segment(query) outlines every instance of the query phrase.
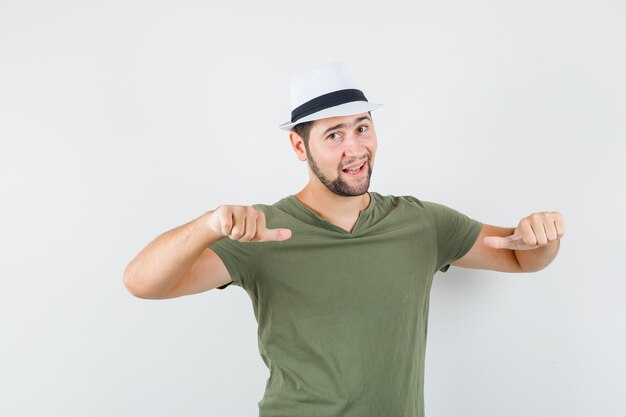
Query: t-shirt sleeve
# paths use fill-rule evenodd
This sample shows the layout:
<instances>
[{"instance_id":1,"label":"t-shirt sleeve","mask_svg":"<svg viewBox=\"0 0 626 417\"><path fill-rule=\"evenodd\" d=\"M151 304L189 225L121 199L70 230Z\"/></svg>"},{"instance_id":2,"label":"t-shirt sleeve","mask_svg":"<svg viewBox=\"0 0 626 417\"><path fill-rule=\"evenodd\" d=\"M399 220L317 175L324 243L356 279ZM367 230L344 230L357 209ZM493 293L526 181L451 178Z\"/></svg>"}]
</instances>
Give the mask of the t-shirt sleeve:
<instances>
[{"instance_id":1,"label":"t-shirt sleeve","mask_svg":"<svg viewBox=\"0 0 626 417\"><path fill-rule=\"evenodd\" d=\"M245 288L253 283L256 267L257 258L255 246L260 244L257 242L242 242L225 237L208 246L221 258L233 281L216 288L222 290L232 284Z\"/></svg>"},{"instance_id":2,"label":"t-shirt sleeve","mask_svg":"<svg viewBox=\"0 0 626 417\"><path fill-rule=\"evenodd\" d=\"M259 245L259 242L242 242L225 237L208 246L220 257L226 267L233 281L216 288L220 289L224 289L232 284L245 288L253 282L255 275L258 248L253 245Z\"/></svg>"},{"instance_id":3,"label":"t-shirt sleeve","mask_svg":"<svg viewBox=\"0 0 626 417\"><path fill-rule=\"evenodd\" d=\"M216 288L220 289L224 289L232 284L239 286L245 289L251 287L255 279L256 268L260 251L263 245L263 242L245 242L233 240L226 236L208 246L220 257L226 267L233 281ZM260 208L257 204L252 206L256 208Z\"/></svg>"},{"instance_id":4,"label":"t-shirt sleeve","mask_svg":"<svg viewBox=\"0 0 626 417\"><path fill-rule=\"evenodd\" d=\"M437 245L437 269L442 272L446 272L449 268L451 263L465 255L471 249L477 238L482 228L482 223L456 210L441 204L427 201L423 202L431 214L436 231Z\"/></svg>"}]
</instances>

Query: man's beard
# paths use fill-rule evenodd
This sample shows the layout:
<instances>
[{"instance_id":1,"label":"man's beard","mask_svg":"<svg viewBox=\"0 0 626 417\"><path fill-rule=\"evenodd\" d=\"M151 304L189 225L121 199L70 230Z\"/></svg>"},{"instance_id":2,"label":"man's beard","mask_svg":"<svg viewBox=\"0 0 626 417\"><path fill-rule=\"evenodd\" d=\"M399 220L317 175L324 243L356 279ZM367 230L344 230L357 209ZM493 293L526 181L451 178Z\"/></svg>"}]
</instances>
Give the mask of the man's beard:
<instances>
[{"instance_id":1,"label":"man's beard","mask_svg":"<svg viewBox=\"0 0 626 417\"><path fill-rule=\"evenodd\" d=\"M341 173L334 181L329 179L323 175L311 155L311 151L308 151L308 158L307 160L312 171L322 183L326 186L328 190L335 194L343 196L358 196L366 193L369 187L372 170L369 157L366 161L367 163L367 180L359 185L352 185L343 180Z\"/></svg>"}]
</instances>

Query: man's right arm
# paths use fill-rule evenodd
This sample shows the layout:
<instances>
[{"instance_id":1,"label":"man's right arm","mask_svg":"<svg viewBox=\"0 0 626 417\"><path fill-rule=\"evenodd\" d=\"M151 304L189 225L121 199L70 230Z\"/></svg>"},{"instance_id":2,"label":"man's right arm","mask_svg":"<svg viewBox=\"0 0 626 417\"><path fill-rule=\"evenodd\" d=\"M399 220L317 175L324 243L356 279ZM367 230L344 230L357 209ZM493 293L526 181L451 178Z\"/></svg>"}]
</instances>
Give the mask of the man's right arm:
<instances>
[{"instance_id":1,"label":"man's right arm","mask_svg":"<svg viewBox=\"0 0 626 417\"><path fill-rule=\"evenodd\" d=\"M207 291L226 284L232 281L231 276L219 256L207 246L225 237L216 233L209 227L208 220L212 212L207 212L195 220L166 232L157 237L144 248L126 267L123 280L124 284L130 293L140 298L151 299L167 299Z\"/></svg>"},{"instance_id":2,"label":"man's right arm","mask_svg":"<svg viewBox=\"0 0 626 417\"><path fill-rule=\"evenodd\" d=\"M263 242L289 239L292 232L288 229L266 229L265 214L251 206L223 205L192 221L162 234L149 243L127 266L124 273L124 284L130 293L140 298L153 299L166 299L206 291L226 284L232 281L230 274L222 260L209 246L224 237L244 242Z\"/></svg>"}]
</instances>

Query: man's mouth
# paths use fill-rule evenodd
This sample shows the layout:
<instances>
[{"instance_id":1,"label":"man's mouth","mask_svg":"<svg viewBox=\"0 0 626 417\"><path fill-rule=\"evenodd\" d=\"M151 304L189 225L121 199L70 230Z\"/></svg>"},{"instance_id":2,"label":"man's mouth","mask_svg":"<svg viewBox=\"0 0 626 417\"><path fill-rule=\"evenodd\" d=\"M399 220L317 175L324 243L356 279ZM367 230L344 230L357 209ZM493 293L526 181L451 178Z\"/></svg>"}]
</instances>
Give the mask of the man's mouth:
<instances>
[{"instance_id":1,"label":"man's mouth","mask_svg":"<svg viewBox=\"0 0 626 417\"><path fill-rule=\"evenodd\" d=\"M342 171L346 173L351 176L357 176L362 174L365 170L367 165L367 161L365 161L358 167L356 167L352 169L343 169Z\"/></svg>"}]
</instances>

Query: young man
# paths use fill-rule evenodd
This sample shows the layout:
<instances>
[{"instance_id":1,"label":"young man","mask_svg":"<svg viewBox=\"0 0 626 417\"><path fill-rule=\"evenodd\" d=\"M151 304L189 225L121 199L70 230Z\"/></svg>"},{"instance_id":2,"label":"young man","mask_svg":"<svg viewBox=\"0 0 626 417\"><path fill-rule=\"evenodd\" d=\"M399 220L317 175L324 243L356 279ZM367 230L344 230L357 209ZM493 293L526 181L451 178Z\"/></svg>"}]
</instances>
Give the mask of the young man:
<instances>
[{"instance_id":1,"label":"young man","mask_svg":"<svg viewBox=\"0 0 626 417\"><path fill-rule=\"evenodd\" d=\"M565 228L559 212L536 212L522 219L515 228L499 227L481 223L451 208L411 196L391 196L368 191L376 153L377 139L371 112L382 105L368 102L341 64L334 64L300 74L291 80L292 118L279 127L289 131L290 142L299 160L308 162L310 180L304 189L273 204L246 206L224 205L156 238L128 264L123 281L131 293L139 297L157 299L170 298L235 285L245 289L251 298L258 325L259 352L271 372L263 398L258 402L260 417L295 416L387 416L420 417L424 415L423 382L429 298L433 275L438 271L446 272L450 265L508 272L532 272L544 268L556 257Z\"/></svg>"}]
</instances>

